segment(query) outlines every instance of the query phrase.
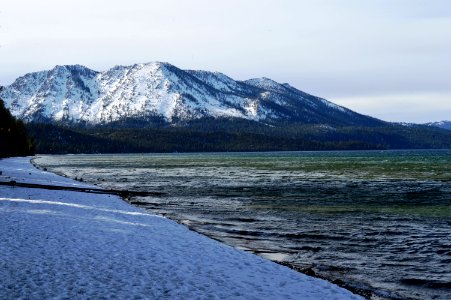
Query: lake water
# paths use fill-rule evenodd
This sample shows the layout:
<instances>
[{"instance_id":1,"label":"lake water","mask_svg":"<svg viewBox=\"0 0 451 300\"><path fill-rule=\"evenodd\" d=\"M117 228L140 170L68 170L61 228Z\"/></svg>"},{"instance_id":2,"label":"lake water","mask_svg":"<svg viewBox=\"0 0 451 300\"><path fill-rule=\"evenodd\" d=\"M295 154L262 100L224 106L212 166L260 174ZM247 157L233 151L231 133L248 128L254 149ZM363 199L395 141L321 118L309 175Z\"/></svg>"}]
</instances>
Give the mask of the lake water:
<instances>
[{"instance_id":1,"label":"lake water","mask_svg":"<svg viewBox=\"0 0 451 300\"><path fill-rule=\"evenodd\" d=\"M194 230L238 248L246 250L348 287L361 290L370 298L413 299L451 299L451 151L382 151L226 153L115 155L85 155L41 156L35 162L53 171L107 188L147 191L160 191L167 194L157 197L137 197L129 200L134 204L182 223Z\"/></svg>"}]
</instances>

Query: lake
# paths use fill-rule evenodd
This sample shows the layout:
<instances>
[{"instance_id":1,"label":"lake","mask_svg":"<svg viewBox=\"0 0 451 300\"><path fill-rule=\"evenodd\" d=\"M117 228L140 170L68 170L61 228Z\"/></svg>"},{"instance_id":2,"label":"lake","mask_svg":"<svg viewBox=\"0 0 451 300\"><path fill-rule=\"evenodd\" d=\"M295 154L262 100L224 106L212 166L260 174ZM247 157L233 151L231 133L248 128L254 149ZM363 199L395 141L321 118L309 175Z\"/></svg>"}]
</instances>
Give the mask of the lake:
<instances>
[{"instance_id":1,"label":"lake","mask_svg":"<svg viewBox=\"0 0 451 300\"><path fill-rule=\"evenodd\" d=\"M35 161L38 165L73 178L77 177L105 188L165 192L162 197L136 197L128 200L133 204L175 220L194 230L230 245L262 256L352 289L360 290L371 298L406 299L451 299L451 150L408 150L402 151L283 152L253 153L133 154L113 155L83 155L39 156Z\"/></svg>"}]
</instances>

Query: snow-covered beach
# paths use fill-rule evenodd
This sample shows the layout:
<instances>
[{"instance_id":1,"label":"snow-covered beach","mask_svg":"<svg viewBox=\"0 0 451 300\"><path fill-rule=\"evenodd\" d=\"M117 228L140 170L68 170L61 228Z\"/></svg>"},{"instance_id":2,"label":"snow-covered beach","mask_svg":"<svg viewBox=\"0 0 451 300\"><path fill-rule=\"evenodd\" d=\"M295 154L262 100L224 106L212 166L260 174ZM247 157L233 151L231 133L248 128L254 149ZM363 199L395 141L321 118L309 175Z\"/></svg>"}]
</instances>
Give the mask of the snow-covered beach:
<instances>
[{"instance_id":1,"label":"snow-covered beach","mask_svg":"<svg viewBox=\"0 0 451 300\"><path fill-rule=\"evenodd\" d=\"M304 275L254 255L233 248L191 231L184 226L162 217L150 214L127 203L117 196L69 191L55 191L17 187L0 186L0 299L92 298L149 299L361 299L361 297L326 281ZM29 158L10 158L0 160L0 181L5 182L11 181L53 185L88 187L92 186L34 168Z\"/></svg>"}]
</instances>

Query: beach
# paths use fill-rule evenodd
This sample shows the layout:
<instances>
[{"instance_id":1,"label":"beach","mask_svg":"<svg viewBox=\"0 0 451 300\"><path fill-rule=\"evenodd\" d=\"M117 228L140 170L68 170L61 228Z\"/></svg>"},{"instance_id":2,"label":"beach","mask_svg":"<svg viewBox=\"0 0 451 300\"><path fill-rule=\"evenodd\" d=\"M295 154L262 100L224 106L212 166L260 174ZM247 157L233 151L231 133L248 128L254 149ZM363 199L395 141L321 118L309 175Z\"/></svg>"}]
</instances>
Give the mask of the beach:
<instances>
[{"instance_id":1,"label":"beach","mask_svg":"<svg viewBox=\"0 0 451 300\"><path fill-rule=\"evenodd\" d=\"M5 299L25 298L30 299L56 298L188 299L361 299L361 297L326 281L304 275L270 261L223 244L190 230L186 227L163 217L152 214L130 205L116 195L86 193L77 191L53 190L0 185L0 298ZM0 182L19 182L87 188L97 187L34 168L29 158L0 159Z\"/></svg>"}]
</instances>

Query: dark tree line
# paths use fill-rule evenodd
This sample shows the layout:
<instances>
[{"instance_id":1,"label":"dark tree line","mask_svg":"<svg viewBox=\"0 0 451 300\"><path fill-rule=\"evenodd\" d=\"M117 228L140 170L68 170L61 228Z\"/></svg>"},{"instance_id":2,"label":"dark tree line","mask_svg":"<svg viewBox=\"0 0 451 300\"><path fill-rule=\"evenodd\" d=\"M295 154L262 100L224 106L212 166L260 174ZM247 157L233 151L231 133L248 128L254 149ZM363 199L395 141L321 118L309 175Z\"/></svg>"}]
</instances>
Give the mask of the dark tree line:
<instances>
[{"instance_id":1,"label":"dark tree line","mask_svg":"<svg viewBox=\"0 0 451 300\"><path fill-rule=\"evenodd\" d=\"M29 138L25 127L23 122L13 117L9 111L5 106L3 100L0 99L0 157L23 156L32 155L34 151L34 146L33 141Z\"/></svg>"},{"instance_id":2,"label":"dark tree line","mask_svg":"<svg viewBox=\"0 0 451 300\"><path fill-rule=\"evenodd\" d=\"M409 126L391 125L376 127L359 127L355 126L339 127L331 127L322 125L292 124L279 127L269 126L241 120L224 120L204 119L175 127L165 126L149 128L135 124L129 127L111 126L64 126L52 124L27 123L30 134L36 141L37 153L137 153L154 152L210 152L233 151L276 151L299 150L363 150L378 149L451 148L451 132L440 129L435 129L424 126Z\"/></svg>"}]
</instances>

